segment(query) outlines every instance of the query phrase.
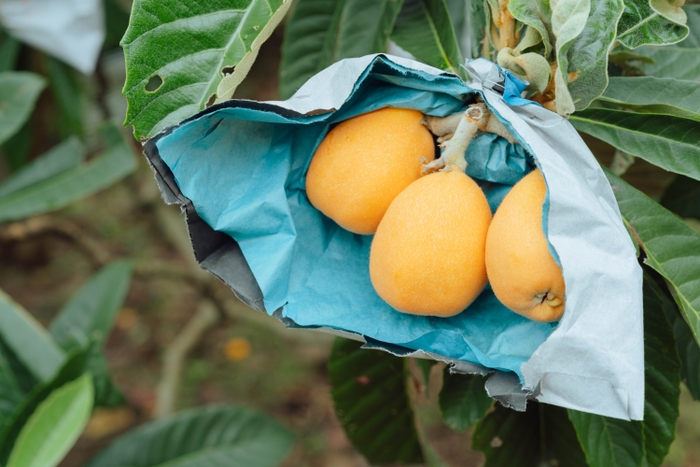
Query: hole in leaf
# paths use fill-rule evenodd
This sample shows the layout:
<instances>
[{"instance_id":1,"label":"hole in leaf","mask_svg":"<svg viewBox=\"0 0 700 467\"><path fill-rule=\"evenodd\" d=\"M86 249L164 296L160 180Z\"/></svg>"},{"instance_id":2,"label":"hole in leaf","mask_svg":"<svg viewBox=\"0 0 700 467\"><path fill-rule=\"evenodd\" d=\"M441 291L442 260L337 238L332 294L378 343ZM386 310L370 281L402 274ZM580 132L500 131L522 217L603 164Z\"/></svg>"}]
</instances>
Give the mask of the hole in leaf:
<instances>
[{"instance_id":1,"label":"hole in leaf","mask_svg":"<svg viewBox=\"0 0 700 467\"><path fill-rule=\"evenodd\" d=\"M157 74L153 76L152 76L146 84L145 87L145 91L148 92L152 93L157 91L162 86L164 82L162 78Z\"/></svg>"},{"instance_id":2,"label":"hole in leaf","mask_svg":"<svg viewBox=\"0 0 700 467\"><path fill-rule=\"evenodd\" d=\"M210 96L205 105L205 107L209 107L209 106L213 105L216 99L216 93L215 93Z\"/></svg>"},{"instance_id":3,"label":"hole in leaf","mask_svg":"<svg viewBox=\"0 0 700 467\"><path fill-rule=\"evenodd\" d=\"M222 75L225 76L232 74L233 74L234 70L235 70L235 66L225 66L221 71Z\"/></svg>"}]
</instances>

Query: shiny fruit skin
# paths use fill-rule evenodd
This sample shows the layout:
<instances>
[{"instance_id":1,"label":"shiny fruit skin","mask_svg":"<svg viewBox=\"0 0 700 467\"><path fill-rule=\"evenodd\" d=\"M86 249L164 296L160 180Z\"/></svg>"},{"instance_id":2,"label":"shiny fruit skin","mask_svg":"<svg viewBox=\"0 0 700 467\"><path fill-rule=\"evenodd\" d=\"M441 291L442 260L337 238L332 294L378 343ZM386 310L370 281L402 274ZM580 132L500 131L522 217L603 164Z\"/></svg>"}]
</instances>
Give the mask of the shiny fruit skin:
<instances>
[{"instance_id":1,"label":"shiny fruit skin","mask_svg":"<svg viewBox=\"0 0 700 467\"><path fill-rule=\"evenodd\" d=\"M556 262L550 252L542 225L542 210L546 195L546 185L540 170L534 170L517 183L506 196L495 214L488 233L486 245L486 264L489 280L496 297L507 307L515 312L537 321L554 321L559 319L564 312L565 284L561 268Z\"/></svg>"},{"instance_id":2,"label":"shiny fruit skin","mask_svg":"<svg viewBox=\"0 0 700 467\"><path fill-rule=\"evenodd\" d=\"M312 205L349 231L361 234L373 234L387 209L395 197L410 184L421 176L422 158L429 162L434 159L435 147L431 133L420 123L424 115L417 110L385 108L346 120L332 129L319 146L313 157L306 177L306 191Z\"/></svg>"},{"instance_id":3,"label":"shiny fruit skin","mask_svg":"<svg viewBox=\"0 0 700 467\"><path fill-rule=\"evenodd\" d=\"M478 296L487 283L484 259L485 240L491 217L489 205L480 187L464 173L456 169L427 175L413 183L395 198L381 222L372 243L370 255L370 277L377 294L395 309L406 313L447 317L460 313Z\"/></svg>"}]
</instances>

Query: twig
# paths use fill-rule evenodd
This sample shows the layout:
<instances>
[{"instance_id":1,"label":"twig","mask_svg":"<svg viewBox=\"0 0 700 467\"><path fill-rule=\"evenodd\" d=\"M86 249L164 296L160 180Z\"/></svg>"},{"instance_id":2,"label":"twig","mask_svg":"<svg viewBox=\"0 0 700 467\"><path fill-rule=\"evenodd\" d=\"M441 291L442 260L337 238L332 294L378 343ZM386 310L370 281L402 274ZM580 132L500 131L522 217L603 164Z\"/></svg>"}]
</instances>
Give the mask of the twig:
<instances>
[{"instance_id":1,"label":"twig","mask_svg":"<svg viewBox=\"0 0 700 467\"><path fill-rule=\"evenodd\" d=\"M219 321L219 314L215 305L209 299L202 299L196 313L185 326L181 332L164 351L162 375L157 387L157 402L155 414L157 418L162 418L171 414L174 410L183 363L188 354L199 341L207 330Z\"/></svg>"},{"instance_id":2,"label":"twig","mask_svg":"<svg viewBox=\"0 0 700 467\"><path fill-rule=\"evenodd\" d=\"M48 216L37 216L21 221L19 221L0 226L0 242L6 243L25 240L25 238L47 234L55 234L60 236L69 240L82 250L91 261L95 267L100 267L107 263L110 259L111 254L94 239L78 224L66 219L55 218Z\"/></svg>"}]
</instances>

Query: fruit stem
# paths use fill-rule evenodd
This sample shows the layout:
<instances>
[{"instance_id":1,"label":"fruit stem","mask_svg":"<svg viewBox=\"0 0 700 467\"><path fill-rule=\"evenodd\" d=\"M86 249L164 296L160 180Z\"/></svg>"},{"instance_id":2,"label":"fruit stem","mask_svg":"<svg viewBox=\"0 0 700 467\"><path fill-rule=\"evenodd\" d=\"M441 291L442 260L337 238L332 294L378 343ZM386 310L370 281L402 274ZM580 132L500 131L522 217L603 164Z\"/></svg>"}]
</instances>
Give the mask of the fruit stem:
<instances>
[{"instance_id":1,"label":"fruit stem","mask_svg":"<svg viewBox=\"0 0 700 467\"><path fill-rule=\"evenodd\" d=\"M465 172L467 164L465 157L466 149L480 127L482 121L487 114L488 116L488 111L483 103L471 104L466 111L460 115L459 121L452 137L448 140L441 143L440 147L444 149L440 158L423 166L422 173L426 174L436 170L450 170L450 166L456 166Z\"/></svg>"},{"instance_id":2,"label":"fruit stem","mask_svg":"<svg viewBox=\"0 0 700 467\"><path fill-rule=\"evenodd\" d=\"M511 143L517 142L506 128L494 114L487 109L484 103L471 104L466 111L453 114L446 117L440 117L426 116L423 121L424 125L434 134L438 137L437 141L444 150L440 158L423 165L422 171L423 175L439 170L448 170L447 166L454 165L465 171L467 164L465 158L466 149L478 130L496 134L504 138Z\"/></svg>"}]
</instances>

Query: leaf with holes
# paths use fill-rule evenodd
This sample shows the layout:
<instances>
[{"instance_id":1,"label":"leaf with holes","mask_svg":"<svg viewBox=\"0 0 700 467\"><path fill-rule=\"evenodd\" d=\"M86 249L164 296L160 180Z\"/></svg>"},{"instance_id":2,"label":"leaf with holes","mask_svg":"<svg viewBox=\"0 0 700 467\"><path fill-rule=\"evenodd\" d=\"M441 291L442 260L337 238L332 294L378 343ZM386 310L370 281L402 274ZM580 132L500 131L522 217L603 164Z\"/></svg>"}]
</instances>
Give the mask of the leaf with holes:
<instances>
[{"instance_id":1,"label":"leaf with holes","mask_svg":"<svg viewBox=\"0 0 700 467\"><path fill-rule=\"evenodd\" d=\"M164 467L168 466L189 467L241 466L250 467L275 467L283 460L292 444L293 437L289 431L270 418L246 408L231 406L210 406L181 412L171 417L146 424L123 435L89 462L86 467Z\"/></svg>"},{"instance_id":2,"label":"leaf with holes","mask_svg":"<svg viewBox=\"0 0 700 467\"><path fill-rule=\"evenodd\" d=\"M445 368L443 375L443 385L439 397L439 404L443 419L448 426L457 431L463 431L472 426L485 415L493 403L493 399L487 394L484 386L487 378L480 375L469 375L450 373L449 368Z\"/></svg>"},{"instance_id":3,"label":"leaf with holes","mask_svg":"<svg viewBox=\"0 0 700 467\"><path fill-rule=\"evenodd\" d=\"M664 169L700 180L700 122L685 119L672 116L639 113L608 109L595 108L579 112L569 118L576 130L589 134L610 144L620 150L641 158Z\"/></svg>"},{"instance_id":4,"label":"leaf with holes","mask_svg":"<svg viewBox=\"0 0 700 467\"><path fill-rule=\"evenodd\" d=\"M584 455L580 447L573 427L567 416L566 409L550 405L529 401L526 412L517 412L496 403L494 410L477 424L472 435L472 448L482 451L486 457L486 462L482 467L501 467L506 466L529 467L539 467L545 465L555 465L571 467L586 467Z\"/></svg>"},{"instance_id":5,"label":"leaf with holes","mask_svg":"<svg viewBox=\"0 0 700 467\"><path fill-rule=\"evenodd\" d=\"M384 464L397 462L412 463L423 463L423 456L414 423L414 417L408 396L406 384L406 375L403 359L382 351L361 349L361 344L354 341L338 338L335 342L329 364L329 375L336 412L351 442L367 459L371 464Z\"/></svg>"},{"instance_id":6,"label":"leaf with holes","mask_svg":"<svg viewBox=\"0 0 700 467\"><path fill-rule=\"evenodd\" d=\"M677 116L689 119L700 121L700 82L680 80L669 78L662 78L650 76L642 76L638 77L611 77L609 84L604 93L598 100L612 103L639 112L660 114Z\"/></svg>"},{"instance_id":7,"label":"leaf with holes","mask_svg":"<svg viewBox=\"0 0 700 467\"><path fill-rule=\"evenodd\" d=\"M129 26L121 43L125 54L127 74L123 92L128 102L126 124L134 125L134 135L139 138L151 137L166 127L177 123L212 103L230 99L236 87L248 73L263 43L267 40L290 6L291 0L241 0L234 2L223 0L198 1L194 0L136 0L133 4ZM156 82L156 89L146 88L152 82Z\"/></svg>"},{"instance_id":8,"label":"leaf with holes","mask_svg":"<svg viewBox=\"0 0 700 467\"><path fill-rule=\"evenodd\" d=\"M445 0L405 0L390 39L421 61L437 68L449 71L465 78L465 72L460 66L464 59L453 27Z\"/></svg>"},{"instance_id":9,"label":"leaf with holes","mask_svg":"<svg viewBox=\"0 0 700 467\"><path fill-rule=\"evenodd\" d=\"M643 45L665 45L674 44L684 39L688 34L689 29L686 25L686 15L681 8L670 5L669 0L625 0L625 9L617 28L617 40L627 47L633 49Z\"/></svg>"},{"instance_id":10,"label":"leaf with holes","mask_svg":"<svg viewBox=\"0 0 700 467\"><path fill-rule=\"evenodd\" d=\"M621 212L623 220L646 254L646 264L667 279L672 293L692 331L696 340L700 345L700 234L694 231L672 213L607 170L605 172L610 182Z\"/></svg>"},{"instance_id":11,"label":"leaf with holes","mask_svg":"<svg viewBox=\"0 0 700 467\"><path fill-rule=\"evenodd\" d=\"M4 143L9 138L18 131L29 117L40 94L46 85L46 80L37 74L26 72L5 71L0 73L0 144Z\"/></svg>"},{"instance_id":12,"label":"leaf with holes","mask_svg":"<svg viewBox=\"0 0 700 467\"><path fill-rule=\"evenodd\" d=\"M318 72L340 59L358 57L377 52L386 52L389 35L393 28L403 0L299 0L285 29L280 70L280 93L283 98L288 98L306 81Z\"/></svg>"}]
</instances>

